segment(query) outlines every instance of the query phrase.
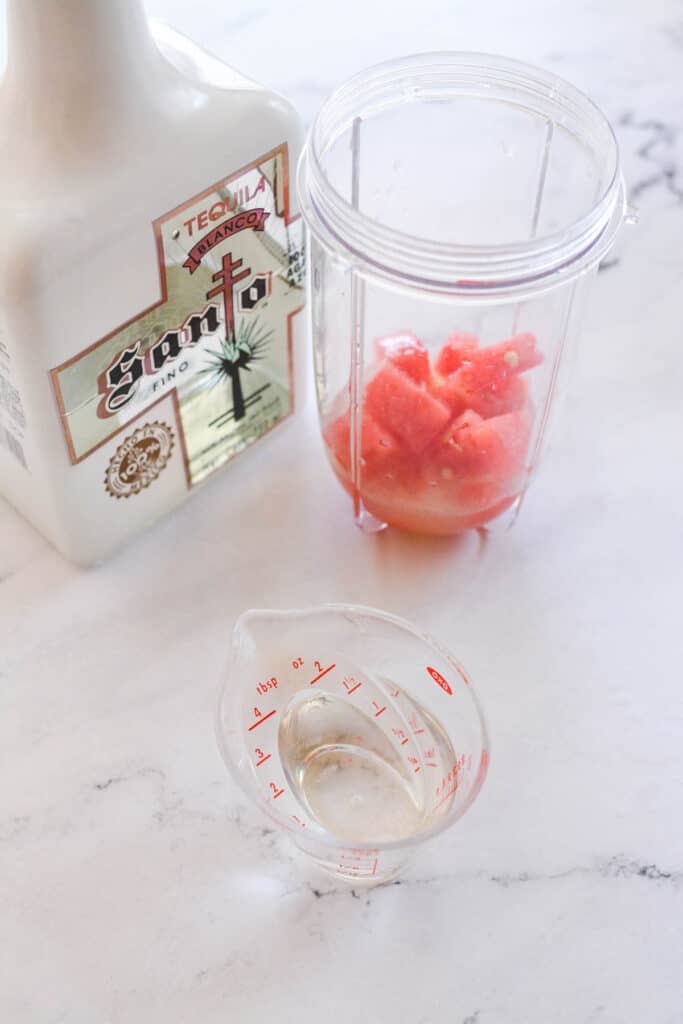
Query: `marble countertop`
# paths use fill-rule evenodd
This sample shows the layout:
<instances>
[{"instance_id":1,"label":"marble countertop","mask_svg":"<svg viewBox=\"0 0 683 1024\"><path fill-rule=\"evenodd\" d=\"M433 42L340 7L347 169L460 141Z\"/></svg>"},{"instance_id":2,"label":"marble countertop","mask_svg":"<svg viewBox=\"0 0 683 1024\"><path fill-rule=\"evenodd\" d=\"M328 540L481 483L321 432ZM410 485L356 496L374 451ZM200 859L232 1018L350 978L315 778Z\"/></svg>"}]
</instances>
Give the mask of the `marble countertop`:
<instances>
[{"instance_id":1,"label":"marble countertop","mask_svg":"<svg viewBox=\"0 0 683 1024\"><path fill-rule=\"evenodd\" d=\"M209 0L149 0L149 10L287 95L309 119L327 91L361 66L409 51L449 47L504 52L555 70L592 94L617 126L630 192L642 215L598 277L572 390L553 449L513 532L481 542L475 533L454 542L412 539L390 532L372 540L354 530L337 485L323 463L313 410L214 482L161 526L97 570L83 572L67 564L0 501L0 1019L8 1024L202 1024L335 1021L423 1024L677 1024L683 1021L683 702L681 696L682 428L680 327L683 316L683 8L678 1L528 0L522 5L425 0L422 4L213 3ZM214 745L211 712L232 623L244 607L309 604L329 600L362 601L417 620L453 646L477 682L494 737L491 772L479 800L462 822L429 845L399 884L353 892L314 875L232 786Z\"/></svg>"}]
</instances>

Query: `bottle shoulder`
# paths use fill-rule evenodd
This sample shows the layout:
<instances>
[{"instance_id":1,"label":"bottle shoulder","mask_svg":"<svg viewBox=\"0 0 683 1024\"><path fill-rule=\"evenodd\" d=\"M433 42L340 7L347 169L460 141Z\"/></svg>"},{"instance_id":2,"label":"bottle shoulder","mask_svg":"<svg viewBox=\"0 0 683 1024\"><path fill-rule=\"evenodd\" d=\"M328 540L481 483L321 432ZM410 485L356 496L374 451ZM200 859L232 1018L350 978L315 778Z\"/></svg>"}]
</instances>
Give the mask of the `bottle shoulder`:
<instances>
[{"instance_id":1,"label":"bottle shoulder","mask_svg":"<svg viewBox=\"0 0 683 1024\"><path fill-rule=\"evenodd\" d=\"M272 117L281 119L284 126L296 134L300 131L300 118L293 105L278 93L253 80L237 69L227 64L188 38L162 22L152 21L152 29L154 38L160 51L167 61L183 78L215 101L222 101L254 109L262 106Z\"/></svg>"},{"instance_id":2,"label":"bottle shoulder","mask_svg":"<svg viewBox=\"0 0 683 1024\"><path fill-rule=\"evenodd\" d=\"M87 190L89 178L127 187L132 173L144 187L145 176L155 175L161 167L183 187L213 171L219 177L273 147L287 142L292 160L296 159L302 142L302 124L293 106L280 95L256 83L168 27L153 23L154 39L162 58L145 94L137 96L122 88L120 97L109 96L99 104L91 102L85 118L81 110L65 109L65 104L45 96L36 111L22 107L0 86L0 207L18 203L34 208L44 200L54 205L61 197ZM38 132L35 117L41 118Z\"/></svg>"},{"instance_id":3,"label":"bottle shoulder","mask_svg":"<svg viewBox=\"0 0 683 1024\"><path fill-rule=\"evenodd\" d=\"M209 89L234 91L267 92L264 86L250 78L201 47L188 37L160 21L152 19L151 24L152 34L158 48L167 61L186 79Z\"/></svg>"}]
</instances>

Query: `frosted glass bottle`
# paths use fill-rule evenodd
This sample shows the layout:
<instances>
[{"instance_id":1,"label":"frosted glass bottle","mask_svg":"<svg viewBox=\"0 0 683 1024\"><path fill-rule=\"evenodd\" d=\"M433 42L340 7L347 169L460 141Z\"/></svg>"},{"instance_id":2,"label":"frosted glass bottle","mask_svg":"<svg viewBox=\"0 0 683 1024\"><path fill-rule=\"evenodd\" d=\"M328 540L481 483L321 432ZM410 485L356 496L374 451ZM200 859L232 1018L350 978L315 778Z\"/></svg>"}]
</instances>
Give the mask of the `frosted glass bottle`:
<instances>
[{"instance_id":1,"label":"frosted glass bottle","mask_svg":"<svg viewBox=\"0 0 683 1024\"><path fill-rule=\"evenodd\" d=\"M302 354L297 340L303 296L303 235L290 182L301 143L300 125L292 107L164 27L150 29L141 0L7 0L8 60L0 97L0 492L66 556L81 564L93 563L186 498L200 483L291 415Z\"/></svg>"}]
</instances>

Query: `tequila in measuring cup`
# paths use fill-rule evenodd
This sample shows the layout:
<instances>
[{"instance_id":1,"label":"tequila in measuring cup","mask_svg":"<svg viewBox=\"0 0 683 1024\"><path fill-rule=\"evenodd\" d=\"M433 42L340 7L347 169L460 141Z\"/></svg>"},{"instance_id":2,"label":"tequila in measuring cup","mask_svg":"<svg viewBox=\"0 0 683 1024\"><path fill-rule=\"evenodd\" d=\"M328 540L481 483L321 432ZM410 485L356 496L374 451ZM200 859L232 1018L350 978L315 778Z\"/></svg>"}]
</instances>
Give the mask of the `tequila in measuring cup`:
<instances>
[{"instance_id":1,"label":"tequila in measuring cup","mask_svg":"<svg viewBox=\"0 0 683 1024\"><path fill-rule=\"evenodd\" d=\"M333 605L307 611L246 613L235 627L231 665L218 710L218 740L228 767L244 791L325 870L353 881L381 882L398 874L417 843L445 828L463 814L477 794L485 776L488 760L488 743L482 715L466 674L447 651L409 624L384 613L348 605Z\"/></svg>"}]
</instances>

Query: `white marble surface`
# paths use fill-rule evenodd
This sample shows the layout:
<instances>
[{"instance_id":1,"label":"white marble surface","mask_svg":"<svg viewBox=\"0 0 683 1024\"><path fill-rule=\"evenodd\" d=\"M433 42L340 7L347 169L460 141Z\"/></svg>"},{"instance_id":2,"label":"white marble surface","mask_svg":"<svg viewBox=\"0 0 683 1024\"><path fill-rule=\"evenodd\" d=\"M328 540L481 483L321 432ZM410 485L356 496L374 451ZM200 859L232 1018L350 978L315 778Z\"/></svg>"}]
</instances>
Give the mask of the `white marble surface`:
<instances>
[{"instance_id":1,"label":"white marble surface","mask_svg":"<svg viewBox=\"0 0 683 1024\"><path fill-rule=\"evenodd\" d=\"M70 567L0 502L0 1020L12 1024L192 1024L335 1021L425 1024L669 1024L683 1021L683 711L681 693L681 440L683 433L680 324L683 317L683 7L675 0L490 3L453 2L216 4L208 0L150 0L149 9L291 97L308 118L331 86L365 64L410 50L449 47L505 52L555 69L589 91L615 121L641 223L625 237L610 268L599 276L571 396L553 450L514 532L481 545L475 534L456 542L420 541L389 533L373 540L358 534L322 457L312 411L200 493L177 514L103 567L87 573ZM215 748L210 712L232 621L247 606L309 603L358 599L419 620L454 647L479 684L493 734L492 772L478 803L459 825L429 846L401 884L354 894L313 876L229 784Z\"/></svg>"}]
</instances>

